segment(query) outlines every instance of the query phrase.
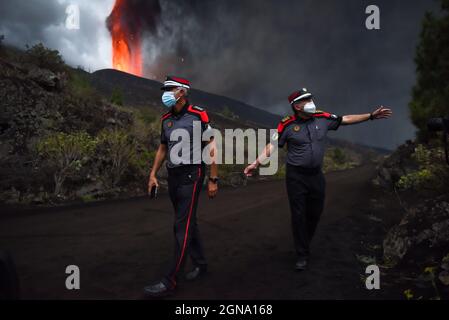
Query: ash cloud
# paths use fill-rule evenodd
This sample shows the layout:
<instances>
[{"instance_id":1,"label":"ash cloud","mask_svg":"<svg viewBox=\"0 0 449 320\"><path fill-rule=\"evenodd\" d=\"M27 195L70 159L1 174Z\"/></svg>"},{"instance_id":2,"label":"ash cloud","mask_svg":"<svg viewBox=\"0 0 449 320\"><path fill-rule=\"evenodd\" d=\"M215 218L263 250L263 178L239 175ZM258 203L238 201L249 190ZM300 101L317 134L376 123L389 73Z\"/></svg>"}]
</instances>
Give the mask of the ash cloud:
<instances>
[{"instance_id":1,"label":"ash cloud","mask_svg":"<svg viewBox=\"0 0 449 320\"><path fill-rule=\"evenodd\" d=\"M327 111L339 114L369 112L378 104L391 106L395 113L391 120L343 128L333 136L369 145L391 148L414 136L414 129L408 117L408 104L412 87L415 82L415 66L413 60L425 10L438 10L438 1L419 0L415 1L378 0L374 3L363 0L348 0L344 1L324 0L317 1L307 0L225 0L154 0L144 2L161 6L157 20L144 18L142 23L151 22L144 26L144 56L146 77L162 81L166 73L189 77L195 88L235 98L274 113L287 114L290 110L286 97L298 87L306 87L315 93L318 106ZM8 41L21 46L43 40L47 46L60 50L67 62L93 70L112 66L110 36L106 26L106 19L111 12L115 1L111 0L62 0L46 1L6 0L0 2L0 33L5 34ZM65 5L69 3L81 4L81 29L76 32L64 30L63 26ZM365 8L371 4L379 5L381 12L381 31L368 31L365 27ZM148 14L145 10L139 10L143 18Z\"/></svg>"},{"instance_id":2,"label":"ash cloud","mask_svg":"<svg viewBox=\"0 0 449 320\"><path fill-rule=\"evenodd\" d=\"M162 81L164 75L173 73L188 77L196 88L236 98L273 113L285 114L291 112L286 97L294 90L304 86L315 93L318 106L324 110L338 114L367 113L380 104L393 107L395 114L391 120L344 128L332 136L364 144L392 149L406 140L414 137L415 129L409 120L407 106L415 79L414 54L425 10L436 10L439 3L420 0L412 3L401 1L376 1L381 11L381 31L370 31L365 28L365 9L372 2L350 0L337 2L332 0L306 1L269 0L265 1L216 1L178 0L169 2L161 1L161 27L157 35L151 36L146 43L146 75Z\"/></svg>"},{"instance_id":3,"label":"ash cloud","mask_svg":"<svg viewBox=\"0 0 449 320\"><path fill-rule=\"evenodd\" d=\"M129 36L131 37L138 34L148 32L154 32L158 23L158 19L161 11L159 0L122 0L118 1L112 12L108 17L106 21L107 29L112 30L113 16L116 14L121 24L124 25L129 32Z\"/></svg>"}]
</instances>

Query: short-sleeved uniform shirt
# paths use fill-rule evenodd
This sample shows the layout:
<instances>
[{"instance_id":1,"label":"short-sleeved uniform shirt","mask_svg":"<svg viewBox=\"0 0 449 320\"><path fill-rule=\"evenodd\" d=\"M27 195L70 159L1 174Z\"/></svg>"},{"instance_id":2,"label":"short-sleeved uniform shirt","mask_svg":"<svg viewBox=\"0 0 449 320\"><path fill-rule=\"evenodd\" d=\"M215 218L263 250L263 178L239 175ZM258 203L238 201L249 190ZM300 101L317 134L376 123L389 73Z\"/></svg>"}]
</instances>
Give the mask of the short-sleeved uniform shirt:
<instances>
[{"instance_id":1,"label":"short-sleeved uniform shirt","mask_svg":"<svg viewBox=\"0 0 449 320\"><path fill-rule=\"evenodd\" d=\"M202 136L205 131L212 130L207 112L201 107L190 105L186 105L179 113L175 113L173 110L163 115L161 122L161 134L160 143L167 145L168 149L167 158L167 168L173 168L193 164L199 164L203 163L202 158L202 151L207 142L202 141ZM186 139L186 134L190 139ZM171 156L175 155L176 159Z\"/></svg>"},{"instance_id":2,"label":"short-sleeved uniform shirt","mask_svg":"<svg viewBox=\"0 0 449 320\"><path fill-rule=\"evenodd\" d=\"M337 130L342 122L342 117L328 113L319 111L314 114L308 119L303 119L295 115L286 117L282 120L278 126L278 143L279 147L283 147L287 142L287 157L286 162L291 165L307 168L313 168L322 167L325 149L326 137L329 130Z\"/></svg>"}]
</instances>

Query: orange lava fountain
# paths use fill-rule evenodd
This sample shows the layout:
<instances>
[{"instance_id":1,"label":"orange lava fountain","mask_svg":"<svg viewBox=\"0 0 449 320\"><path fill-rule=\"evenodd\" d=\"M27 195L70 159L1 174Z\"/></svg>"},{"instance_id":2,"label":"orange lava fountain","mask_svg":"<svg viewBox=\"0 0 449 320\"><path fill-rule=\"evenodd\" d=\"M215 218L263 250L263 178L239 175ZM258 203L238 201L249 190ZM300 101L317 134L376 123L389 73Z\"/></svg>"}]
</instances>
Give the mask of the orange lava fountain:
<instances>
[{"instance_id":1,"label":"orange lava fountain","mask_svg":"<svg viewBox=\"0 0 449 320\"><path fill-rule=\"evenodd\" d=\"M122 71L133 74L137 76L143 76L142 59L141 36L141 31L138 25L133 28L127 24L124 15L127 3L126 0L116 0L114 7L108 19L108 25L112 39L112 60L113 68Z\"/></svg>"}]
</instances>

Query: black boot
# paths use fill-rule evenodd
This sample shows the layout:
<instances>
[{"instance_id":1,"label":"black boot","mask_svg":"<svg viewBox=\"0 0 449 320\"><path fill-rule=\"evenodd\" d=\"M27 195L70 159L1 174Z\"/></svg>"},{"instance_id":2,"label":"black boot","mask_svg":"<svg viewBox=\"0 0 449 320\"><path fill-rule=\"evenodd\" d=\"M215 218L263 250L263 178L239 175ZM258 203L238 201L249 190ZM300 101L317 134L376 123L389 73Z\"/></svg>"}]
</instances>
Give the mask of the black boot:
<instances>
[{"instance_id":1,"label":"black boot","mask_svg":"<svg viewBox=\"0 0 449 320\"><path fill-rule=\"evenodd\" d=\"M295 265L295 269L298 271L303 271L307 269L308 261L308 259L306 258L299 258L296 263Z\"/></svg>"},{"instance_id":2,"label":"black boot","mask_svg":"<svg viewBox=\"0 0 449 320\"><path fill-rule=\"evenodd\" d=\"M145 296L154 298L165 297L170 296L174 294L174 288L170 288L166 286L163 282L159 282L159 283L153 285L147 286L144 288L144 292Z\"/></svg>"},{"instance_id":3,"label":"black boot","mask_svg":"<svg viewBox=\"0 0 449 320\"><path fill-rule=\"evenodd\" d=\"M193 270L189 272L185 275L185 279L188 281L192 281L197 279L206 274L207 272L207 267L205 266L195 266Z\"/></svg>"}]
</instances>

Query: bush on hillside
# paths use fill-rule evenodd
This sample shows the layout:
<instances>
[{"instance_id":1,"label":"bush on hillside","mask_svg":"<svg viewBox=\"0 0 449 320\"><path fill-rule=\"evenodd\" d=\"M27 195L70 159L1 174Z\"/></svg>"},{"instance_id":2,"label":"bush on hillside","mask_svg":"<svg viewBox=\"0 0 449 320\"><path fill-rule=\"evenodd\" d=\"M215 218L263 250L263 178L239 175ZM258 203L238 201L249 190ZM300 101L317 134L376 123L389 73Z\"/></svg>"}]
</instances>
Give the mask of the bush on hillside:
<instances>
[{"instance_id":1,"label":"bush on hillside","mask_svg":"<svg viewBox=\"0 0 449 320\"><path fill-rule=\"evenodd\" d=\"M89 161L93 154L97 141L85 132L81 132L70 134L60 132L41 139L36 146L36 150L43 166L51 172L54 180L54 189L53 193L58 197L63 191L64 183L70 175L78 174L84 165Z\"/></svg>"},{"instance_id":2,"label":"bush on hillside","mask_svg":"<svg viewBox=\"0 0 449 320\"><path fill-rule=\"evenodd\" d=\"M399 181L396 183L396 187L402 190L412 189L413 190L430 189L434 190L441 189L446 184L449 179L449 171L443 159L444 150L440 147L427 147L421 144L420 144L415 148L415 152L411 156L419 168L410 172L400 177Z\"/></svg>"},{"instance_id":3,"label":"bush on hillside","mask_svg":"<svg viewBox=\"0 0 449 320\"><path fill-rule=\"evenodd\" d=\"M31 48L27 47L26 54L26 58L28 62L36 65L41 68L49 70L55 72L61 72L66 70L66 66L63 59L58 50L53 50L46 47L41 43L31 46Z\"/></svg>"}]
</instances>

